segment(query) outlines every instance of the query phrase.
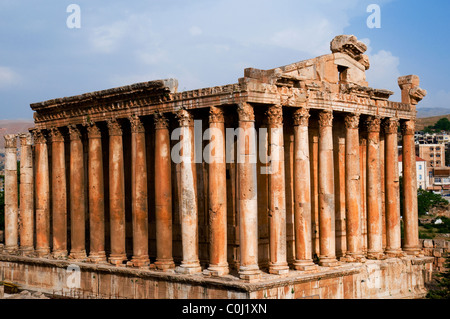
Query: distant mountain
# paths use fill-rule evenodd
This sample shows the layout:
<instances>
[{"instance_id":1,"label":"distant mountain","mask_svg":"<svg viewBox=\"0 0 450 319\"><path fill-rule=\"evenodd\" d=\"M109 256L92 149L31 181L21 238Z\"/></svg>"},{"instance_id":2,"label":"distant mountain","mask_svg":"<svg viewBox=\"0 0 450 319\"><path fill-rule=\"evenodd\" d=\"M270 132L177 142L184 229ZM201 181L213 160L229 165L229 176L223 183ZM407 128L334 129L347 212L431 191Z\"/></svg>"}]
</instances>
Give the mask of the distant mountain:
<instances>
[{"instance_id":1,"label":"distant mountain","mask_svg":"<svg viewBox=\"0 0 450 319\"><path fill-rule=\"evenodd\" d=\"M417 108L417 117L420 118L424 118L433 117L437 116L446 115L450 114L450 108L433 108L429 107L431 108Z\"/></svg>"},{"instance_id":2,"label":"distant mountain","mask_svg":"<svg viewBox=\"0 0 450 319\"><path fill-rule=\"evenodd\" d=\"M29 131L29 129L34 127L34 121L32 120L0 120L0 151L3 151L5 142L4 140L4 136L8 134L14 134L25 133Z\"/></svg>"}]
</instances>

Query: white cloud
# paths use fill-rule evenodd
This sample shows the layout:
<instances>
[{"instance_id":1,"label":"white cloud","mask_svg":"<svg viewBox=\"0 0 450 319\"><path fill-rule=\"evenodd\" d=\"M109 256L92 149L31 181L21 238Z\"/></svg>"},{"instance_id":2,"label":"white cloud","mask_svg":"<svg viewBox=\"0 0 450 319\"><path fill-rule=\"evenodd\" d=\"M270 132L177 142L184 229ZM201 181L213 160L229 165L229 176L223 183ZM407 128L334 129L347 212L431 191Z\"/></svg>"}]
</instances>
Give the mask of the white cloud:
<instances>
[{"instance_id":1,"label":"white cloud","mask_svg":"<svg viewBox=\"0 0 450 319\"><path fill-rule=\"evenodd\" d=\"M15 72L15 71L8 67L4 67L0 66L0 88L4 88L16 84L20 81L20 77L18 73Z\"/></svg>"},{"instance_id":2,"label":"white cloud","mask_svg":"<svg viewBox=\"0 0 450 319\"><path fill-rule=\"evenodd\" d=\"M189 33L193 36L198 36L202 34L203 32L203 31L200 27L196 26L193 26L189 29Z\"/></svg>"},{"instance_id":3,"label":"white cloud","mask_svg":"<svg viewBox=\"0 0 450 319\"><path fill-rule=\"evenodd\" d=\"M366 78L369 86L378 89L385 89L393 91L394 93L390 100L400 101L401 95L398 85L398 77L402 75L399 70L400 58L392 54L392 52L382 49L373 53L373 49L370 45L370 39L359 39L367 45L368 49L366 53L368 55L370 62L370 69L366 71Z\"/></svg>"}]
</instances>

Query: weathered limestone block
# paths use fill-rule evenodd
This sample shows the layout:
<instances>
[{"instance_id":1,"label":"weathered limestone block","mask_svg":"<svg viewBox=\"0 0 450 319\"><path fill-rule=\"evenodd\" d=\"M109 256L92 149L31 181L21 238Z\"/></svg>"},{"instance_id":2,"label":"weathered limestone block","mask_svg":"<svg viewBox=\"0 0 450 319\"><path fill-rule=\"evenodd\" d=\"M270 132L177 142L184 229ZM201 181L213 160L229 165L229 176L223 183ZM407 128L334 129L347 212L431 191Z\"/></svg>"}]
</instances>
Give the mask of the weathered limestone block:
<instances>
[{"instance_id":1,"label":"weathered limestone block","mask_svg":"<svg viewBox=\"0 0 450 319\"><path fill-rule=\"evenodd\" d=\"M367 46L363 43L357 40L357 38L353 35L339 35L332 40L330 44L330 48L333 53L339 52L344 53L350 56L355 59L357 58L367 50Z\"/></svg>"}]
</instances>

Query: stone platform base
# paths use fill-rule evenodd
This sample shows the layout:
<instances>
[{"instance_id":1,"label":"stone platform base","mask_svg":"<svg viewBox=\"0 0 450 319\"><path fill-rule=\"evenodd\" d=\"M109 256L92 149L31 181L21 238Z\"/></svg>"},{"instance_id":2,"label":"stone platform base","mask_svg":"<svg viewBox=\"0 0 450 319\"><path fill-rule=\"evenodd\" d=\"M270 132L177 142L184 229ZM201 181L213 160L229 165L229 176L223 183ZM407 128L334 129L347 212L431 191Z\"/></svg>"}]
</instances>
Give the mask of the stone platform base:
<instances>
[{"instance_id":1,"label":"stone platform base","mask_svg":"<svg viewBox=\"0 0 450 319\"><path fill-rule=\"evenodd\" d=\"M423 298L426 294L425 283L431 280L433 259L428 257L406 257L381 260L369 260L364 263L344 263L335 267L319 267L315 270L307 272L291 270L287 276L280 276L263 273L259 282L246 283L238 279L237 275L228 275L221 278L208 277L201 274L190 275L138 269L56 260L51 260L5 255L0 254L0 276L3 280L17 284L23 289L42 292L48 295L86 299L91 298L158 299L326 299L340 299Z\"/></svg>"}]
</instances>

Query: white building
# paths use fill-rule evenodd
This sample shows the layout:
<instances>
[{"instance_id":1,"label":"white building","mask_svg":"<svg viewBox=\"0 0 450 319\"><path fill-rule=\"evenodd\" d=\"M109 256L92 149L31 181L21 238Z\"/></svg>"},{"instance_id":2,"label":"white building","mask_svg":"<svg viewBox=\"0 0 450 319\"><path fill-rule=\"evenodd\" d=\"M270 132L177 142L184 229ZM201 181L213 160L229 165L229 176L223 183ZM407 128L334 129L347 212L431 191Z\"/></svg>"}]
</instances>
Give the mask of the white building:
<instances>
[{"instance_id":1,"label":"white building","mask_svg":"<svg viewBox=\"0 0 450 319\"><path fill-rule=\"evenodd\" d=\"M429 174L427 174L427 161L417 156L416 157L416 169L417 187L418 189L422 189L427 190L428 186L432 186L432 183L431 183ZM399 175L402 176L402 155L400 155L398 160L399 164Z\"/></svg>"}]
</instances>

